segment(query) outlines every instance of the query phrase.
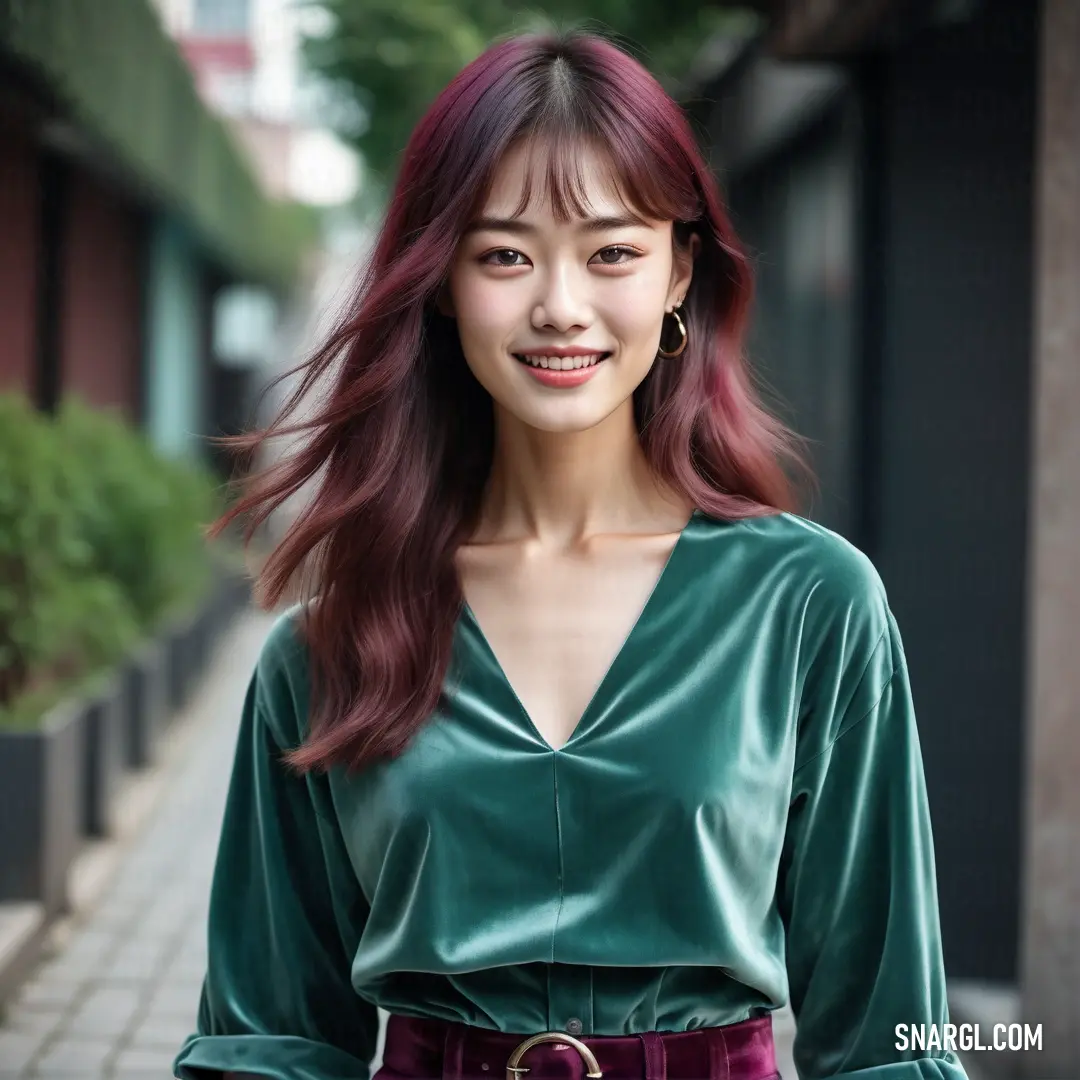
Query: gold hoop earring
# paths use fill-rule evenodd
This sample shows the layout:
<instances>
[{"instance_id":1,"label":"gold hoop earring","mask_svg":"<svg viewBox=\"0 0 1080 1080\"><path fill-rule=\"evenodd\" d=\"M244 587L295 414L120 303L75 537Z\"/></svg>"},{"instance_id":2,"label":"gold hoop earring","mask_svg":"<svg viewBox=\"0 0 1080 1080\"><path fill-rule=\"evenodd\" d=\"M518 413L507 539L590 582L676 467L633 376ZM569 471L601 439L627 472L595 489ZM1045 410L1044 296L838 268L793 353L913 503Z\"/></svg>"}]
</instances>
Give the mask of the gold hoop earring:
<instances>
[{"instance_id":1,"label":"gold hoop earring","mask_svg":"<svg viewBox=\"0 0 1080 1080\"><path fill-rule=\"evenodd\" d=\"M678 308L682 305L680 304L675 306L670 314L674 316L681 334L681 341L676 350L669 352L659 348L658 355L664 358L675 358L682 354L686 347L688 340L688 336L686 328L678 312Z\"/></svg>"}]
</instances>

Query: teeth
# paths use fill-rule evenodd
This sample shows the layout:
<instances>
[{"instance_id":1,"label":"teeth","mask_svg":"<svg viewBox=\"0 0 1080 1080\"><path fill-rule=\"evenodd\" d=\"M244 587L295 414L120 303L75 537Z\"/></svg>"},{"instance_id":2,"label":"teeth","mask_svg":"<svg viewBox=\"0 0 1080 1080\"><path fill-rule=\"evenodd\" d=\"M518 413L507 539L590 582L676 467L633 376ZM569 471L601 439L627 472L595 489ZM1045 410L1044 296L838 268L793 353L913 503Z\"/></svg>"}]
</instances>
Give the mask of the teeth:
<instances>
[{"instance_id":1,"label":"teeth","mask_svg":"<svg viewBox=\"0 0 1080 1080\"><path fill-rule=\"evenodd\" d=\"M604 357L599 354L573 357L519 356L518 358L531 366L555 370L570 370L594 365Z\"/></svg>"}]
</instances>

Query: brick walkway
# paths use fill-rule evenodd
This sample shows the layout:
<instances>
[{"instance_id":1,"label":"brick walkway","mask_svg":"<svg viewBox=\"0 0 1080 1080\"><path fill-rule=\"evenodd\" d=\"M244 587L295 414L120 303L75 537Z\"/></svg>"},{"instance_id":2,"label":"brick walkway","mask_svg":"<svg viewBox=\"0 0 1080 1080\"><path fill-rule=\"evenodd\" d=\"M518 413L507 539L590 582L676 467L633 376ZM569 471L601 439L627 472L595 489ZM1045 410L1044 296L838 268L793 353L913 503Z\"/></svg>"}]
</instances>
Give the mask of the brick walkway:
<instances>
[{"instance_id":1,"label":"brick walkway","mask_svg":"<svg viewBox=\"0 0 1080 1080\"><path fill-rule=\"evenodd\" d=\"M74 927L66 946L45 963L9 1006L0 1035L0 1078L79 1078L141 1080L171 1076L171 1061L193 1025L205 960L205 918L211 872L241 705L247 681L272 617L252 612L236 622L223 643L219 658L183 721L190 730L151 820L125 856L115 880L89 917Z\"/></svg>"},{"instance_id":2,"label":"brick walkway","mask_svg":"<svg viewBox=\"0 0 1080 1080\"><path fill-rule=\"evenodd\" d=\"M148 824L126 854L116 878L89 917L74 926L64 947L39 969L11 1004L0 1032L0 1080L160 1080L171 1075L171 1061L193 1026L205 961L205 919L215 850L243 698L255 660L273 617L253 611L240 619L224 640L219 658L184 719L186 742L169 768L168 784ZM791 1025L786 1011L775 1018L779 1065L786 1080L795 1080L790 1060ZM373 1070L380 1067L385 1020L384 1016Z\"/></svg>"}]
</instances>

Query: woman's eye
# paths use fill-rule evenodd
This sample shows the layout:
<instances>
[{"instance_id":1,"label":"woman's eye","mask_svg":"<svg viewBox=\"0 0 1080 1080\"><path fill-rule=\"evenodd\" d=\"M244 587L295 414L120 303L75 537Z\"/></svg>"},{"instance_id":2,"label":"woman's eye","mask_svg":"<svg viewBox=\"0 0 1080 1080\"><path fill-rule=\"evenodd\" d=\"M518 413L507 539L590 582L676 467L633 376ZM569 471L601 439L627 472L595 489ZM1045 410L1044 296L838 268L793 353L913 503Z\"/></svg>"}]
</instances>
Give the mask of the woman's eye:
<instances>
[{"instance_id":1,"label":"woman's eye","mask_svg":"<svg viewBox=\"0 0 1080 1080\"><path fill-rule=\"evenodd\" d=\"M627 262L638 257L638 253L629 247L621 246L612 246L601 250L598 254L602 256L612 253L618 254L624 254L628 256ZM621 262L609 261L604 260L603 265L621 265Z\"/></svg>"},{"instance_id":2,"label":"woman's eye","mask_svg":"<svg viewBox=\"0 0 1080 1080\"><path fill-rule=\"evenodd\" d=\"M603 265L621 265L639 257L639 253L628 247L619 244L602 249L598 254ZM482 257L480 262L492 265L506 267L513 267L521 264L510 261L503 261L502 256L508 256L511 260L522 254L513 249L497 249ZM605 257L611 255L615 255L612 260ZM628 256L624 259L620 256Z\"/></svg>"},{"instance_id":3,"label":"woman's eye","mask_svg":"<svg viewBox=\"0 0 1080 1080\"><path fill-rule=\"evenodd\" d=\"M511 249L499 249L489 253L482 257L481 261L492 265L503 266L513 266L517 264L511 262L493 261L495 257L503 255L516 256L521 254Z\"/></svg>"}]
</instances>

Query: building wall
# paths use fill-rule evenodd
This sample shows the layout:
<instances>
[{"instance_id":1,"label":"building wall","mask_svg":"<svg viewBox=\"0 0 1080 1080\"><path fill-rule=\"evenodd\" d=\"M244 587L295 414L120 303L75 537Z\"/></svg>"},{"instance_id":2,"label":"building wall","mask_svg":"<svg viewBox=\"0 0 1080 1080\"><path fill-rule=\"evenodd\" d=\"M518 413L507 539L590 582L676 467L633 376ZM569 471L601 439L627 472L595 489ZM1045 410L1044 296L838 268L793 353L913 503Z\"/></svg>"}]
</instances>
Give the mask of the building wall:
<instances>
[{"instance_id":1,"label":"building wall","mask_svg":"<svg viewBox=\"0 0 1080 1080\"><path fill-rule=\"evenodd\" d=\"M62 394L75 394L92 405L116 409L132 422L139 421L141 388L143 250L141 223L133 210L86 173L75 170L70 184L67 230L63 252L60 349Z\"/></svg>"},{"instance_id":2,"label":"building wall","mask_svg":"<svg viewBox=\"0 0 1080 1080\"><path fill-rule=\"evenodd\" d=\"M834 67L849 78L855 107L839 91L787 125L745 105L746 124L726 123L732 102L755 97L780 78L775 61L750 63L706 95L719 103L711 125L737 225L756 257L760 290L751 352L798 430L809 437L823 491L809 514L850 538L870 555L882 576L905 642L915 698L934 830L944 950L950 976L1011 980L1017 971L1021 824L1030 376L1032 357L1032 246L1037 6L987 0L951 23L923 24L895 46Z\"/></svg>"},{"instance_id":3,"label":"building wall","mask_svg":"<svg viewBox=\"0 0 1080 1080\"><path fill-rule=\"evenodd\" d=\"M160 218L153 223L149 240L147 275L147 343L146 426L152 442L161 450L175 457L198 455L201 435L205 430L204 407L205 305L197 252L182 228L170 219Z\"/></svg>"},{"instance_id":4,"label":"building wall","mask_svg":"<svg viewBox=\"0 0 1080 1080\"><path fill-rule=\"evenodd\" d=\"M11 128L0 127L0 238L0 326L0 391L20 390L32 397L34 392L37 252L38 223L37 158L35 147L27 136Z\"/></svg>"},{"instance_id":5,"label":"building wall","mask_svg":"<svg viewBox=\"0 0 1080 1080\"><path fill-rule=\"evenodd\" d=\"M757 287L756 316L749 345L755 368L763 380L769 406L808 441L805 451L819 488L805 494L804 512L858 544L862 539L859 529L859 363L858 183L862 145L857 101L843 93L812 126L740 177L730 190L738 232L754 258Z\"/></svg>"},{"instance_id":6,"label":"building wall","mask_svg":"<svg viewBox=\"0 0 1080 1080\"><path fill-rule=\"evenodd\" d=\"M1080 674L1076 645L1080 632L1080 362L1080 131L1080 73L1075 46L1080 39L1080 9L1074 0L1046 0L1041 7L1035 266L1036 326L1033 369L1033 439L1026 751L1027 782L1020 1020L1042 1025L1046 1047L1026 1052L1015 1075L1030 1080L1080 1076L1080 785L1076 782L1080 755Z\"/></svg>"},{"instance_id":7,"label":"building wall","mask_svg":"<svg viewBox=\"0 0 1080 1080\"><path fill-rule=\"evenodd\" d=\"M926 30L885 61L882 83L881 237L882 353L876 420L879 425L879 478L867 491L877 522L873 553L905 637L919 717L935 831L946 961L950 975L1011 980L1016 974L1020 829L1029 404L1032 327L1032 231L1036 6L988 2L972 22Z\"/></svg>"}]
</instances>

